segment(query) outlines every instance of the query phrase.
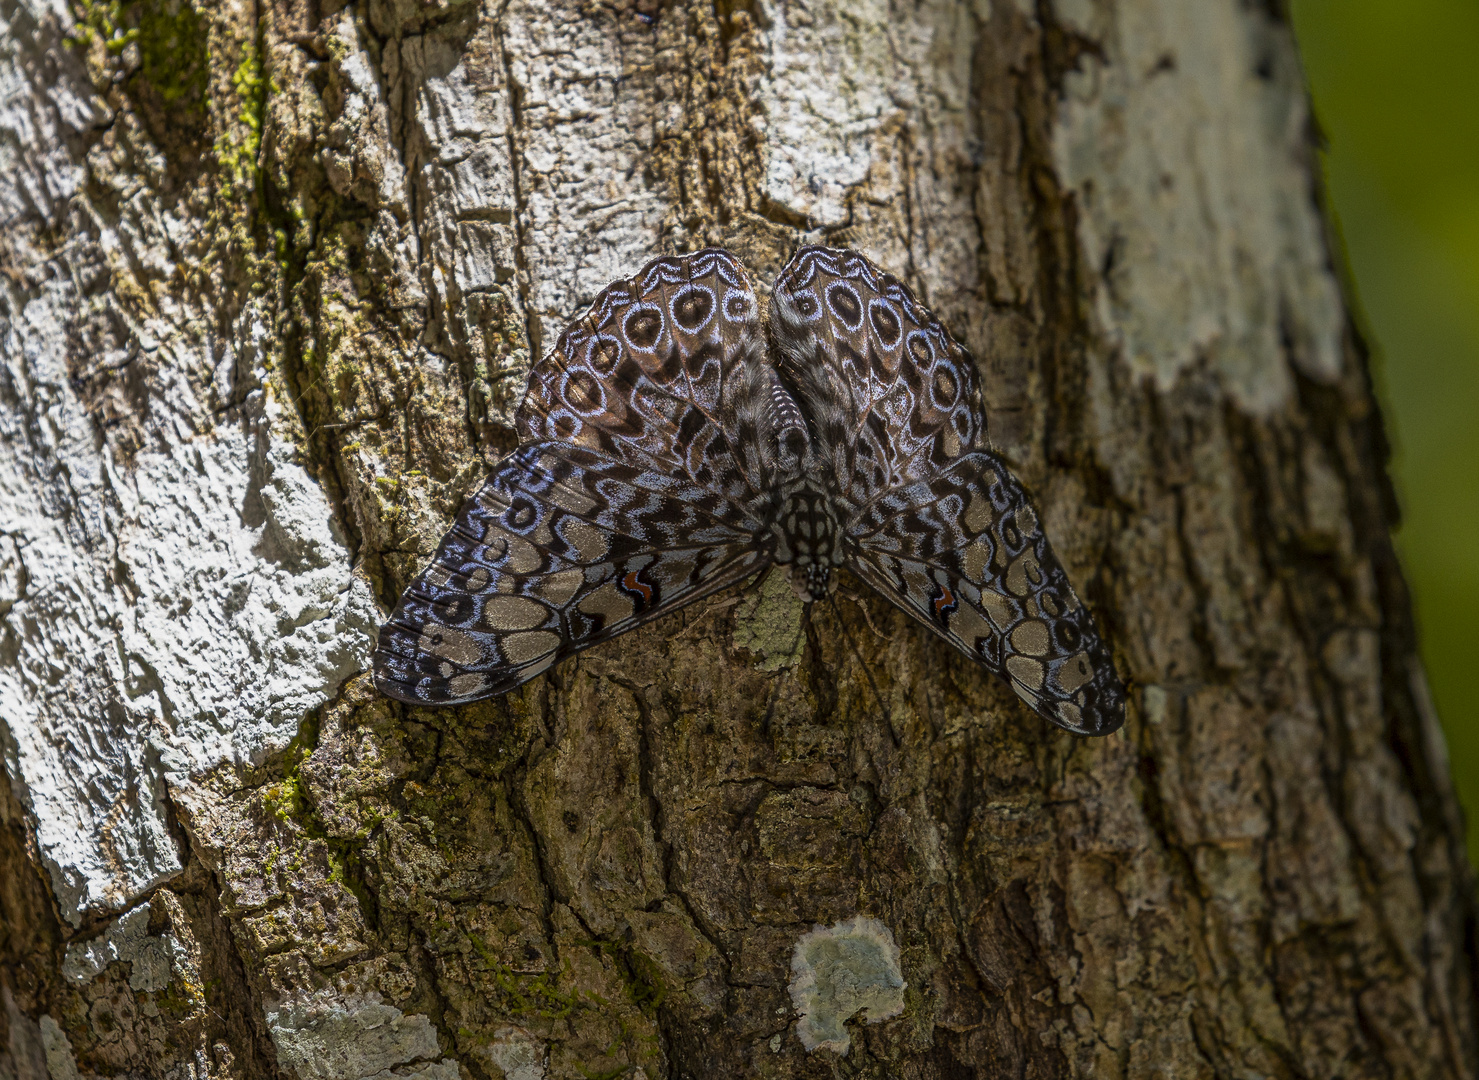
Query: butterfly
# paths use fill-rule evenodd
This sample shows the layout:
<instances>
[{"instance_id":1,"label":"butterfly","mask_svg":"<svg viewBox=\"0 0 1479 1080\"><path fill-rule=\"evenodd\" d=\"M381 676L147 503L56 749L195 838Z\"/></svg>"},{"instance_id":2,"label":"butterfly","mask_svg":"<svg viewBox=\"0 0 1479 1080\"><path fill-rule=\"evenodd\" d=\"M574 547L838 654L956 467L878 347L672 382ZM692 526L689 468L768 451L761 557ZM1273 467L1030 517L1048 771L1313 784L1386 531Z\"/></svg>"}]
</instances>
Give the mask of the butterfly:
<instances>
[{"instance_id":1,"label":"butterfly","mask_svg":"<svg viewBox=\"0 0 1479 1080\"><path fill-rule=\"evenodd\" d=\"M515 420L519 443L464 506L429 566L410 584L380 635L374 659L375 684L390 697L413 704L460 704L508 692L573 654L775 566L789 567L791 585L805 603L831 597L842 566L972 660L999 675L1041 716L1079 735L1109 734L1123 723L1125 691L1089 612L1073 591L1024 489L988 446L974 360L904 285L853 250L801 247L778 277L765 311L739 260L721 248L656 258L632 279L610 284L533 370Z\"/></svg>"}]
</instances>

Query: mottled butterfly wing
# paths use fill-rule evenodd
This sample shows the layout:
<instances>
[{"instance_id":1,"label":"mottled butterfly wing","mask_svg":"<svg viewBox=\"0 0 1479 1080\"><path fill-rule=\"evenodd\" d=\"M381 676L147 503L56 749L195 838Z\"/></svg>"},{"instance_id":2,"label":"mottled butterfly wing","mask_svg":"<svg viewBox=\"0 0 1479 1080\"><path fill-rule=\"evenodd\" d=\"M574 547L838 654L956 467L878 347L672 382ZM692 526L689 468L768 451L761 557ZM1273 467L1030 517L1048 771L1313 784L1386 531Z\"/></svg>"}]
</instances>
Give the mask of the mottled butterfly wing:
<instances>
[{"instance_id":1,"label":"mottled butterfly wing","mask_svg":"<svg viewBox=\"0 0 1479 1080\"><path fill-rule=\"evenodd\" d=\"M406 591L390 620L382 627L374 660L375 684L392 698L415 704L459 704L507 692L564 658L719 589L761 568L769 559L754 542L753 527L737 527L704 509L707 493L687 480L615 461L585 447L538 443L521 448L501 462L480 492L465 505L432 562Z\"/></svg>"},{"instance_id":2,"label":"mottled butterfly wing","mask_svg":"<svg viewBox=\"0 0 1479 1080\"><path fill-rule=\"evenodd\" d=\"M780 368L797 389L811 418L820 456L835 475L839 496L848 508L858 509L893 488L925 479L985 440L974 361L906 286L855 251L806 246L799 250L777 279L771 303L771 328L780 353Z\"/></svg>"},{"instance_id":3,"label":"mottled butterfly wing","mask_svg":"<svg viewBox=\"0 0 1479 1080\"><path fill-rule=\"evenodd\" d=\"M1078 599L1041 529L1036 514L1020 484L993 454L978 451L964 456L930 479L893 491L876 501L855 527L856 551L848 565L873 587L969 657L1006 678L1019 696L1041 716L1081 736L1108 734L1123 724L1124 690L1088 610Z\"/></svg>"},{"instance_id":4,"label":"mottled butterfly wing","mask_svg":"<svg viewBox=\"0 0 1479 1080\"><path fill-rule=\"evenodd\" d=\"M784 378L768 363L755 294L734 257L716 249L655 260L633 279L610 285L534 370L516 421L523 446L500 464L383 627L375 659L376 682L386 694L415 704L470 701L510 690L564 657L750 575L772 561L780 509L823 491L842 530L847 563L878 590L976 660L1005 676L1037 712L1079 734L1105 734L1122 721L1124 691L1086 610L1074 595L1019 485L985 447L985 427L972 359L902 284L853 252L805 247L782 273L772 297L770 330Z\"/></svg>"},{"instance_id":5,"label":"mottled butterfly wing","mask_svg":"<svg viewBox=\"0 0 1479 1080\"><path fill-rule=\"evenodd\" d=\"M522 443L549 440L586 447L616 461L682 476L709 493L709 511L736 521L744 505L763 495L766 484L750 444L739 437L742 413L751 400L756 367L764 368L764 343L755 294L742 267L727 251L707 249L691 254L656 258L632 279L608 285L586 314L563 331L552 351L534 368L515 422Z\"/></svg>"},{"instance_id":6,"label":"mottled butterfly wing","mask_svg":"<svg viewBox=\"0 0 1479 1080\"><path fill-rule=\"evenodd\" d=\"M391 696L411 702L464 702L505 692L561 659L725 586L769 563L759 517L770 496L754 418L763 414L768 375L755 295L741 266L726 251L710 250L655 259L633 278L609 285L534 369L515 420L522 448L501 463L482 491L465 507L428 569L412 584L382 632L375 662L377 683Z\"/></svg>"},{"instance_id":7,"label":"mottled butterfly wing","mask_svg":"<svg viewBox=\"0 0 1479 1080\"><path fill-rule=\"evenodd\" d=\"M1038 714L1078 734L1105 734L1122 724L1124 690L1086 608L1075 596L1020 485L987 448L974 360L904 285L855 252L803 247L777 279L770 322L787 378L798 388L836 491L847 563L861 578L965 654L1006 679Z\"/></svg>"}]
</instances>

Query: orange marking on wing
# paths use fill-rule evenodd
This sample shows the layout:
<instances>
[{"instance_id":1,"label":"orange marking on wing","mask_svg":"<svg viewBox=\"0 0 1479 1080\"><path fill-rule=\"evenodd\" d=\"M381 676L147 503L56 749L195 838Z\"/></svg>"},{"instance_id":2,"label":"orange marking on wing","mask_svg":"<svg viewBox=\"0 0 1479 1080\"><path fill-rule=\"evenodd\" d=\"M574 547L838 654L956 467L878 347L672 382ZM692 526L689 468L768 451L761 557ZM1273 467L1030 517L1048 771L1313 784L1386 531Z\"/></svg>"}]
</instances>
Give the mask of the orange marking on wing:
<instances>
[{"instance_id":1,"label":"orange marking on wing","mask_svg":"<svg viewBox=\"0 0 1479 1080\"><path fill-rule=\"evenodd\" d=\"M937 618L941 617L945 610L953 608L956 604L956 600L951 590L946 586L941 585L941 595L934 600L934 613Z\"/></svg>"},{"instance_id":2,"label":"orange marking on wing","mask_svg":"<svg viewBox=\"0 0 1479 1080\"><path fill-rule=\"evenodd\" d=\"M643 598L644 605L651 602L653 594L652 589L638 578L639 571L629 571L622 580L623 588L631 592L639 592Z\"/></svg>"}]
</instances>

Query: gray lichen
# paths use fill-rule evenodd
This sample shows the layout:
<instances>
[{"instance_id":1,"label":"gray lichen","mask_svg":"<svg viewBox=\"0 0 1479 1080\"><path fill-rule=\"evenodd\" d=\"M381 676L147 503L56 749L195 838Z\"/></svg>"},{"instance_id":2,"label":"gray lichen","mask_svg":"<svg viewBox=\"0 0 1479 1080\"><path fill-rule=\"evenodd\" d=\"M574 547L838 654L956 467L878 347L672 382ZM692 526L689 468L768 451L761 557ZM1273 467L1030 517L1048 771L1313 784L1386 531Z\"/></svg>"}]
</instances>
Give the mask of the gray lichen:
<instances>
[{"instance_id":1,"label":"gray lichen","mask_svg":"<svg viewBox=\"0 0 1479 1080\"><path fill-rule=\"evenodd\" d=\"M775 568L767 574L754 591L737 605L733 639L735 644L750 651L760 658L758 670L775 671L793 666L799 657L804 637L802 626L803 606L790 585L788 568Z\"/></svg>"},{"instance_id":2,"label":"gray lichen","mask_svg":"<svg viewBox=\"0 0 1479 1080\"><path fill-rule=\"evenodd\" d=\"M796 1032L807 1051L828 1050L845 1055L851 1039L844 1025L849 1018L859 1013L871 1024L899 1015L903 1011L905 982L901 976L899 952L891 931L881 921L863 915L825 928L820 926L798 939L792 959L792 977L789 987L792 1003L801 1016Z\"/></svg>"},{"instance_id":3,"label":"gray lichen","mask_svg":"<svg viewBox=\"0 0 1479 1080\"><path fill-rule=\"evenodd\" d=\"M147 934L152 905L146 902L123 914L104 934L90 940L69 944L62 969L65 979L77 985L92 981L110 962L121 961L133 965L129 981L132 989L150 992L162 990L171 980L173 958L179 946L172 935L151 936Z\"/></svg>"}]
</instances>

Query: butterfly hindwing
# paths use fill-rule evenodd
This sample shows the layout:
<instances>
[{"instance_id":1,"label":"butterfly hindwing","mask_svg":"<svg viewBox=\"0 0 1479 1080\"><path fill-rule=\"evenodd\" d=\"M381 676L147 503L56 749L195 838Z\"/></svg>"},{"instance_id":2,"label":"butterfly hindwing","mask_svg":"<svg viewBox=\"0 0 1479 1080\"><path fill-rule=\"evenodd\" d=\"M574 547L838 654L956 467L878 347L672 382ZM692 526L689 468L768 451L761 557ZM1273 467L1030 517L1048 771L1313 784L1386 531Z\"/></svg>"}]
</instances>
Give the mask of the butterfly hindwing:
<instances>
[{"instance_id":1,"label":"butterfly hindwing","mask_svg":"<svg viewBox=\"0 0 1479 1080\"><path fill-rule=\"evenodd\" d=\"M858 526L852 569L903 610L945 638L961 652L1007 679L1023 700L1043 717L1078 734L1108 734L1123 723L1124 691L1089 612L1075 594L1038 521L1037 515L1020 484L993 454L978 451L964 456L930 479L890 493L873 505Z\"/></svg>"},{"instance_id":2,"label":"butterfly hindwing","mask_svg":"<svg viewBox=\"0 0 1479 1080\"><path fill-rule=\"evenodd\" d=\"M542 443L523 447L503 461L479 493L466 504L433 560L406 591L390 620L382 627L374 662L376 684L397 700L420 704L463 703L507 692L567 656L692 602L764 566L766 559L746 530L733 528L703 508L703 492L689 482L618 463L586 449Z\"/></svg>"}]
</instances>

